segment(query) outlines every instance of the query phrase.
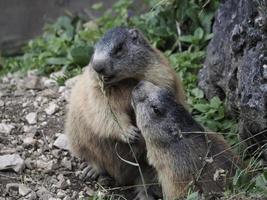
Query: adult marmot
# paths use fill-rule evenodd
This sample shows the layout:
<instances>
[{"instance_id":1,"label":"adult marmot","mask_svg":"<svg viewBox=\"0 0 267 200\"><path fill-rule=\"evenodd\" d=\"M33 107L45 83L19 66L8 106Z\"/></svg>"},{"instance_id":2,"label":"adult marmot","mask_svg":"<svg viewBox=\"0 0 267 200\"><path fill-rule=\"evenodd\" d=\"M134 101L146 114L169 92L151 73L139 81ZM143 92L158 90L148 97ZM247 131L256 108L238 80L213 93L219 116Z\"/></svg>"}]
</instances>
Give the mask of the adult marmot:
<instances>
[{"instance_id":1,"label":"adult marmot","mask_svg":"<svg viewBox=\"0 0 267 200\"><path fill-rule=\"evenodd\" d=\"M159 181L161 182L164 194L168 200L184 197L187 193L189 186L193 186L195 190L205 193L214 192L221 192L224 190L226 178L233 175L236 167L236 158L223 138L214 134L207 134L203 128L196 122L184 107L176 102L174 97L170 91L159 87L149 82L141 81L133 91L132 103L136 114L137 125L140 129L146 143L148 160L151 165L154 166L158 174Z\"/></svg>"},{"instance_id":2,"label":"adult marmot","mask_svg":"<svg viewBox=\"0 0 267 200\"><path fill-rule=\"evenodd\" d=\"M149 43L139 31L135 29L121 28L113 28L105 34L95 46L94 53L88 66L72 90L66 124L66 130L73 152L79 157L87 160L90 164L88 175L95 179L98 175L107 174L114 178L119 185L133 185L142 183L139 173L138 168L123 161L119 156L126 160L134 162L133 155L129 147L128 142L132 143L133 150L141 168L146 183L153 182L156 176L153 168L148 165L146 158L146 149L138 129L135 124L135 117L130 102L132 90L140 80L145 80L150 81L159 86L167 88L173 92L176 96L177 101L183 104L185 100L181 83L175 72L169 65L167 61L161 53L150 45ZM137 191L140 199L144 198L144 192L140 186ZM102 80L100 85L98 76ZM99 86L103 83L103 87Z\"/></svg>"}]
</instances>

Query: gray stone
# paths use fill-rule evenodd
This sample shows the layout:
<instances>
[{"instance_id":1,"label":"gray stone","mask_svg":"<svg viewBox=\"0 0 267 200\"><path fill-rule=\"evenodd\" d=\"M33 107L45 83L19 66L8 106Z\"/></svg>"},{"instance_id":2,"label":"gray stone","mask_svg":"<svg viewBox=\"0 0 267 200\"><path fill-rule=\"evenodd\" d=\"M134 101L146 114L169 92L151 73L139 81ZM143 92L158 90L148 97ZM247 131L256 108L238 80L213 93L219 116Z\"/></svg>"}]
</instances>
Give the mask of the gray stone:
<instances>
[{"instance_id":1,"label":"gray stone","mask_svg":"<svg viewBox=\"0 0 267 200\"><path fill-rule=\"evenodd\" d=\"M10 154L8 155L4 155L0 156L0 170L12 169L16 172L21 172L23 170L24 166L24 160L19 156L21 155L15 154Z\"/></svg>"},{"instance_id":2,"label":"gray stone","mask_svg":"<svg viewBox=\"0 0 267 200\"><path fill-rule=\"evenodd\" d=\"M37 113L33 112L32 112L28 114L27 114L25 118L26 118L27 122L30 124L36 124L37 120Z\"/></svg>"},{"instance_id":3,"label":"gray stone","mask_svg":"<svg viewBox=\"0 0 267 200\"><path fill-rule=\"evenodd\" d=\"M235 118L239 118L239 134L242 139L248 139L246 143L250 146L257 143L260 146L266 144L267 136L266 132L267 126L267 108L266 104L267 100L266 80L267 74L266 70L267 60L267 31L265 26L258 25L257 18L260 17L266 21L262 24L267 24L266 11L264 18L256 1L234 0L222 1L216 16L213 31L214 35L207 49L207 56L203 68L199 74L199 86L204 91L206 98L211 99L214 95L226 100L227 111ZM262 6L265 11L267 10L266 4ZM254 145L255 149L259 146Z\"/></svg>"},{"instance_id":4,"label":"gray stone","mask_svg":"<svg viewBox=\"0 0 267 200\"><path fill-rule=\"evenodd\" d=\"M11 134L9 133L13 130L12 129L16 128L14 126L10 124L0 123L0 133L9 134Z\"/></svg>"},{"instance_id":5,"label":"gray stone","mask_svg":"<svg viewBox=\"0 0 267 200\"><path fill-rule=\"evenodd\" d=\"M68 157L64 157L61 162L63 164L61 165L70 170L72 170L72 165L71 161L66 158Z\"/></svg>"},{"instance_id":6,"label":"gray stone","mask_svg":"<svg viewBox=\"0 0 267 200\"><path fill-rule=\"evenodd\" d=\"M20 195L24 197L25 196L32 192L31 188L30 188L27 186L23 184L15 183L10 183L6 185L7 192L8 191L15 190L19 192Z\"/></svg>"},{"instance_id":7,"label":"gray stone","mask_svg":"<svg viewBox=\"0 0 267 200\"><path fill-rule=\"evenodd\" d=\"M36 192L36 193L38 197L42 200L46 200L54 197L52 195L51 193L52 192L49 192L46 188L42 187Z\"/></svg>"},{"instance_id":8,"label":"gray stone","mask_svg":"<svg viewBox=\"0 0 267 200\"><path fill-rule=\"evenodd\" d=\"M55 113L58 109L58 105L56 103L52 102L50 102L48 106L45 110L45 111L47 115L51 115Z\"/></svg>"},{"instance_id":9,"label":"gray stone","mask_svg":"<svg viewBox=\"0 0 267 200\"><path fill-rule=\"evenodd\" d=\"M27 134L29 135L25 135L27 136L23 138L23 146L34 146L36 144L37 140L33 138L35 136L32 134Z\"/></svg>"},{"instance_id":10,"label":"gray stone","mask_svg":"<svg viewBox=\"0 0 267 200\"><path fill-rule=\"evenodd\" d=\"M69 150L69 147L68 140L65 134L60 134L56 140L55 141L53 145L58 148L66 150Z\"/></svg>"},{"instance_id":11,"label":"gray stone","mask_svg":"<svg viewBox=\"0 0 267 200\"><path fill-rule=\"evenodd\" d=\"M36 164L38 169L44 169L46 171L50 171L54 168L53 167L54 164L52 160L49 161L37 160Z\"/></svg>"},{"instance_id":12,"label":"gray stone","mask_svg":"<svg viewBox=\"0 0 267 200\"><path fill-rule=\"evenodd\" d=\"M5 105L4 101L0 100L0 107L4 106ZM1 94L0 96L1 98Z\"/></svg>"}]
</instances>

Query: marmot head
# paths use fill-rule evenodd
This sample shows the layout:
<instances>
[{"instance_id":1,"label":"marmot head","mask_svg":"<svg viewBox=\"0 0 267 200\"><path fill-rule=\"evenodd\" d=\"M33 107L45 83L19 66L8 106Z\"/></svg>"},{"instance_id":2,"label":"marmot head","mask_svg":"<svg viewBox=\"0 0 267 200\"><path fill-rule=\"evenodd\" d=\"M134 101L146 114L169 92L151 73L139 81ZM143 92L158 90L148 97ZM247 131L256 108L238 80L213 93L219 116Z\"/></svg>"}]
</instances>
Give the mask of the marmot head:
<instances>
[{"instance_id":1,"label":"marmot head","mask_svg":"<svg viewBox=\"0 0 267 200\"><path fill-rule=\"evenodd\" d=\"M140 129L145 138L155 139L161 141L167 141L169 142L174 139L185 135L185 136L190 134L190 132L199 132L204 130L192 117L189 113L182 105L177 103L174 94L165 88L161 88L149 82L145 81L141 81L134 89L132 92L132 105L134 109L136 116L137 125Z\"/></svg>"},{"instance_id":2,"label":"marmot head","mask_svg":"<svg viewBox=\"0 0 267 200\"><path fill-rule=\"evenodd\" d=\"M153 50L149 43L144 37L141 32L136 29L132 29L126 28L118 27L110 30L96 43L93 56L92 55L91 64L92 68L98 73L103 80L105 84L112 84L127 78L133 78L138 77L139 74L143 74L144 68L152 62Z\"/></svg>"}]
</instances>

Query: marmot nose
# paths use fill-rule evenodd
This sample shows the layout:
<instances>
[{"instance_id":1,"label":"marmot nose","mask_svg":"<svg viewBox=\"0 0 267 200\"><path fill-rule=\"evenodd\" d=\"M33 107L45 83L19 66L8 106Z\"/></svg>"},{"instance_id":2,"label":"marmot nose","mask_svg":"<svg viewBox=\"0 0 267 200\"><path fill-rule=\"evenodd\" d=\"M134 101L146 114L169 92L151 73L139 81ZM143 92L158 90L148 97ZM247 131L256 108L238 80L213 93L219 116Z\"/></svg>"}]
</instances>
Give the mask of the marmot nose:
<instances>
[{"instance_id":1,"label":"marmot nose","mask_svg":"<svg viewBox=\"0 0 267 200\"><path fill-rule=\"evenodd\" d=\"M105 64L101 62L102 63L94 63L93 61L93 68L98 74L102 74L102 76L105 72Z\"/></svg>"}]
</instances>

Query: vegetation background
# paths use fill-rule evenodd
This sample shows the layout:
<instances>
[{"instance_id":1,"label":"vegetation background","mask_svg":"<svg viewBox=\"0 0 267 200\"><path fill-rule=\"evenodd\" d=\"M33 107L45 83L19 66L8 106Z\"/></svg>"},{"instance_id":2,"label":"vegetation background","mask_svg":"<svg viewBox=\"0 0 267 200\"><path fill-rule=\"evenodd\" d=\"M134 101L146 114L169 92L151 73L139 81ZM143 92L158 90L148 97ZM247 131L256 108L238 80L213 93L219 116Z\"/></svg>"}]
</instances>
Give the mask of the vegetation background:
<instances>
[{"instance_id":1,"label":"vegetation background","mask_svg":"<svg viewBox=\"0 0 267 200\"><path fill-rule=\"evenodd\" d=\"M37 69L40 74L47 76L52 73L62 70L64 75L57 78L57 82L61 85L69 78L81 73L83 67L87 65L93 52L93 47L96 41L109 29L116 26L127 26L139 28L154 46L164 52L169 59L173 67L182 79L186 91L188 104L193 115L199 122L210 130L219 134L223 134L235 150L239 153L245 164L244 168L238 171L232 181L233 185L227 191L225 195L230 198L240 193L252 193L256 194L267 195L266 187L267 181L267 171L264 167L260 156L246 159L246 148L243 144L244 142L239 140L237 129L237 119L231 119L227 114L224 108L224 102L217 97L212 98L210 101L206 100L203 93L197 86L197 75L198 71L202 66L205 56L205 50L209 41L212 37L212 25L216 11L219 5L219 0L146 0L147 7L147 11L136 16L132 0L118 0L110 10L105 11L103 15L97 18L89 14L87 18L72 15L71 13L67 13L52 24L49 24L44 27L44 33L39 37L32 40L25 46L23 55L15 57L10 57L6 58L0 57L0 76L20 70L24 73L32 69ZM94 4L91 9L101 11L102 3ZM188 195L188 199L197 199L196 192Z\"/></svg>"}]
</instances>

